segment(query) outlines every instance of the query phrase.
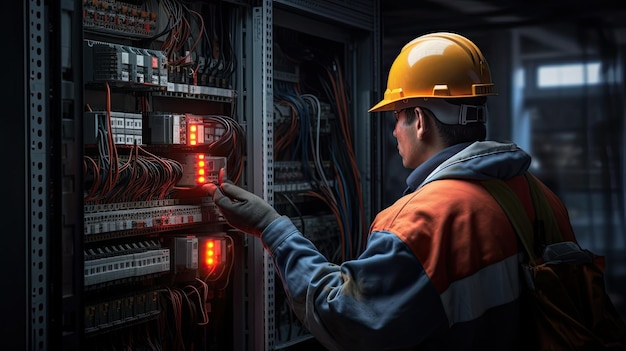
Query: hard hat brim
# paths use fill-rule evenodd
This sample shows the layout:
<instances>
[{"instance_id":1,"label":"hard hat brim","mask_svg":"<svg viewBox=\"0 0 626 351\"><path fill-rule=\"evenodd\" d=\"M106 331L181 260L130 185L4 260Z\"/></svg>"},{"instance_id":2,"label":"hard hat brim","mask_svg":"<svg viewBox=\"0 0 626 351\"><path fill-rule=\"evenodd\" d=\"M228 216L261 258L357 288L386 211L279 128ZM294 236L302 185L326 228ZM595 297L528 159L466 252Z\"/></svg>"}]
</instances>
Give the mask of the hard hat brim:
<instances>
[{"instance_id":1,"label":"hard hat brim","mask_svg":"<svg viewBox=\"0 0 626 351\"><path fill-rule=\"evenodd\" d=\"M384 100L383 100L378 103L369 109L368 112L376 112L393 111L394 107L394 101Z\"/></svg>"}]
</instances>

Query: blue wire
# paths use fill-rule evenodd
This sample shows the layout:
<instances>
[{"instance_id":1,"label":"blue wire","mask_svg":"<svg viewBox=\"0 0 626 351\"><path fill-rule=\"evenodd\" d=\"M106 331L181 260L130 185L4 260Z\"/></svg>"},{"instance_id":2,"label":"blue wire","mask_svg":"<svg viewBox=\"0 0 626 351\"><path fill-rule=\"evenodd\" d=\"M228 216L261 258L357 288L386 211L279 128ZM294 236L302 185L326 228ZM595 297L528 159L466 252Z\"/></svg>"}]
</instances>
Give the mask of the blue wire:
<instances>
[{"instance_id":1,"label":"blue wire","mask_svg":"<svg viewBox=\"0 0 626 351\"><path fill-rule=\"evenodd\" d=\"M351 223L348 219L347 215L351 214L350 201L347 201L347 207L344 207L342 203L339 203L339 206L338 206L344 226L346 234L352 233L352 228ZM331 152L332 162L337 166L336 168L338 172L339 177L344 185L344 193L346 200L350 198L348 191L347 193L346 181L342 171L335 157L334 152ZM346 255L347 258L351 258L351 251L351 247L352 243L349 234L346 238L346 246L347 250ZM336 191L339 191L339 186L336 186ZM342 198L339 195L338 199Z\"/></svg>"},{"instance_id":2,"label":"blue wire","mask_svg":"<svg viewBox=\"0 0 626 351\"><path fill-rule=\"evenodd\" d=\"M301 162L301 168L304 174L309 174L308 149L308 137L310 126L308 108L306 108L306 104L300 96L296 94L285 94L284 98L295 106L300 118L300 128L299 137L296 143L296 151L300 148ZM292 159L295 158L296 152L292 155Z\"/></svg>"}]
</instances>

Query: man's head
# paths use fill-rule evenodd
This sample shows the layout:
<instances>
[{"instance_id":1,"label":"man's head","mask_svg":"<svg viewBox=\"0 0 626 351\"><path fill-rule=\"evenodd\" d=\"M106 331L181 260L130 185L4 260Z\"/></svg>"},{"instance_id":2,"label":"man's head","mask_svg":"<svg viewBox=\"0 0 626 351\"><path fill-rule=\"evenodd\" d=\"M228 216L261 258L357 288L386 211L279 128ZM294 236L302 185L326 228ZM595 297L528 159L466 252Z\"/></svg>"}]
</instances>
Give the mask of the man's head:
<instances>
[{"instance_id":1,"label":"man's head","mask_svg":"<svg viewBox=\"0 0 626 351\"><path fill-rule=\"evenodd\" d=\"M406 44L393 62L389 74L384 99L371 108L369 112L393 111L397 121L393 134L398 140L398 148L405 167L414 168L443 148L462 142L484 140L485 136L485 125L487 114L486 97L495 94L488 64L478 47L465 37L454 33L440 32L421 36Z\"/></svg>"},{"instance_id":2,"label":"man's head","mask_svg":"<svg viewBox=\"0 0 626 351\"><path fill-rule=\"evenodd\" d=\"M396 119L396 124L392 134L397 140L398 146L398 151L402 159L403 165L407 168L415 168L444 148L460 143L485 140L486 134L486 128L484 123L450 124L443 123L436 118L434 114L428 107L420 106L416 106L394 111L394 116Z\"/></svg>"}]
</instances>

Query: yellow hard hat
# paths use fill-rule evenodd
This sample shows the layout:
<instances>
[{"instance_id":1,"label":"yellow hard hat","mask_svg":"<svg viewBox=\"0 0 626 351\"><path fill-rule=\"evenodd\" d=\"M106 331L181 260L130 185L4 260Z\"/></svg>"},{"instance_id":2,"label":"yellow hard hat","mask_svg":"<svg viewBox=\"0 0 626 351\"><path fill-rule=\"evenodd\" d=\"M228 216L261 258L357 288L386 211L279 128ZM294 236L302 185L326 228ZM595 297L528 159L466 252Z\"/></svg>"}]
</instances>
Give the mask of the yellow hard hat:
<instances>
[{"instance_id":1,"label":"yellow hard hat","mask_svg":"<svg viewBox=\"0 0 626 351\"><path fill-rule=\"evenodd\" d=\"M445 32L440 32L423 35L407 43L396 58L390 69L384 99L371 108L368 112L374 112L396 110L396 103L402 108L419 105L411 99L422 98L463 98L496 95L488 63L478 47L470 40L458 34Z\"/></svg>"}]
</instances>

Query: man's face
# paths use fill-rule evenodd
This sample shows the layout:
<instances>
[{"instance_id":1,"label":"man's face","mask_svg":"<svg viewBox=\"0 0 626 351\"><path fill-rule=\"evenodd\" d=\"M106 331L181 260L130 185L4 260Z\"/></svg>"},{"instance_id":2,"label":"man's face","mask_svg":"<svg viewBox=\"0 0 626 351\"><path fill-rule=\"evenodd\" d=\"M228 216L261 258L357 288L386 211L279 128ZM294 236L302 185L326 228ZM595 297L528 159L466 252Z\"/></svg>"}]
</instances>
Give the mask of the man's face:
<instances>
[{"instance_id":1,"label":"man's face","mask_svg":"<svg viewBox=\"0 0 626 351\"><path fill-rule=\"evenodd\" d=\"M397 146L400 157L402 158L403 166L410 169L413 169L419 166L421 162L419 156L419 149L420 143L418 138L417 117L413 119L413 121L407 124L406 118L407 114L407 109L401 109L403 110L394 111L394 115L396 122L393 132L393 136L397 139Z\"/></svg>"}]
</instances>

